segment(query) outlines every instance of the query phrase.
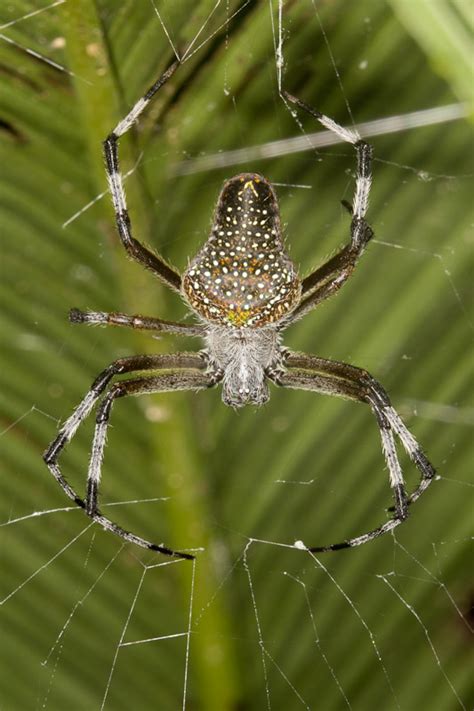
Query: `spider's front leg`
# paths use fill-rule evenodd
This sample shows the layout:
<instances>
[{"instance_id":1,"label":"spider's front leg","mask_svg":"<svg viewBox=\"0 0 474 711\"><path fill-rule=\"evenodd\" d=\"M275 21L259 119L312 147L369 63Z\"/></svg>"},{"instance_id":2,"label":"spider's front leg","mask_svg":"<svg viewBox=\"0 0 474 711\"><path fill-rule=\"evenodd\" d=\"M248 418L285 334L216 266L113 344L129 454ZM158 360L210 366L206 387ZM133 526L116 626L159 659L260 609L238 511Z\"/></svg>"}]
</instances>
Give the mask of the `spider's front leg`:
<instances>
[{"instance_id":1,"label":"spider's front leg","mask_svg":"<svg viewBox=\"0 0 474 711\"><path fill-rule=\"evenodd\" d=\"M156 274L165 284L176 292L180 292L181 284L181 278L178 272L164 261L161 256L153 253L133 237L131 223L127 207L124 187L119 165L118 148L120 138L129 130L142 114L156 94L175 72L180 63L177 59L169 67L134 106L124 119L120 121L104 142L104 148L107 176L115 212L116 223L121 240L127 252L131 257Z\"/></svg>"},{"instance_id":2,"label":"spider's front leg","mask_svg":"<svg viewBox=\"0 0 474 711\"><path fill-rule=\"evenodd\" d=\"M357 168L355 193L352 206L344 200L343 205L349 210L352 217L350 231L351 239L349 244L319 268L302 280L302 301L285 322L285 325L301 317L323 300L336 293L350 276L369 241L373 236L373 232L365 218L367 210L372 177L372 147L361 139L360 135L353 129L344 128L331 119L287 92L282 92L283 97L314 117L326 128L334 133L343 141L350 143L355 147L357 156Z\"/></svg>"}]
</instances>

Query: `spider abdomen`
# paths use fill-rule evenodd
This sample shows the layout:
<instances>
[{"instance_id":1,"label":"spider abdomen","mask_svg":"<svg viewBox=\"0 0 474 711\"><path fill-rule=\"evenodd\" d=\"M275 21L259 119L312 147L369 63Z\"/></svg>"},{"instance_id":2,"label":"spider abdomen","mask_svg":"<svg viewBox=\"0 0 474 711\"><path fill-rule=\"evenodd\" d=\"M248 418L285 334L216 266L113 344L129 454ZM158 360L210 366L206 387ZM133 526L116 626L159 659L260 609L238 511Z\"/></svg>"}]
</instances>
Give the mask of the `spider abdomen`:
<instances>
[{"instance_id":1,"label":"spider abdomen","mask_svg":"<svg viewBox=\"0 0 474 711\"><path fill-rule=\"evenodd\" d=\"M245 172L226 181L219 196L210 237L206 243L189 265L183 280L183 293L193 309L207 321L239 327L261 327L279 320L296 306L300 298L301 286L295 267L287 253L282 240L278 202L271 184L261 176Z\"/></svg>"},{"instance_id":2,"label":"spider abdomen","mask_svg":"<svg viewBox=\"0 0 474 711\"><path fill-rule=\"evenodd\" d=\"M211 367L223 373L222 385L223 389L223 401L227 404L234 407L241 407L247 404L263 405L268 399L269 395L267 380L265 372L267 368L281 366L280 336L274 328L254 329L233 328L216 326L211 326L206 334L207 353Z\"/></svg>"}]
</instances>

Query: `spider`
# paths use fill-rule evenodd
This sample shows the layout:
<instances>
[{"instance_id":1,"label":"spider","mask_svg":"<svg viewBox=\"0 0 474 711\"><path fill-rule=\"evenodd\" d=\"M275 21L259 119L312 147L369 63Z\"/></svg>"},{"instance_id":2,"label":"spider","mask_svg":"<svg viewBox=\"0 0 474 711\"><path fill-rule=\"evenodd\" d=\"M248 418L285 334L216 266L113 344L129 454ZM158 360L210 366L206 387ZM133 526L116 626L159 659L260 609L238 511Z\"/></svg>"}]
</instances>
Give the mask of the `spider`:
<instances>
[{"instance_id":1,"label":"spider","mask_svg":"<svg viewBox=\"0 0 474 711\"><path fill-rule=\"evenodd\" d=\"M409 505L418 499L435 477L435 470L390 403L385 390L367 371L344 363L292 351L282 345L282 331L340 289L352 273L374 232L365 220L371 183L372 149L355 130L345 128L283 90L282 99L309 114L344 141L354 146L358 160L354 204L344 203L351 215L350 240L336 255L301 280L283 244L277 198L271 183L259 174L241 173L224 182L216 207L210 236L182 275L133 237L118 160L118 140L132 127L181 62L176 59L104 140L106 170L120 239L128 255L155 274L189 306L200 323L191 326L138 315L71 310L69 316L71 323L112 325L203 338L206 347L201 351L150 355L138 355L117 359L101 372L42 457L65 493L98 524L129 542L170 556L191 559L195 556L150 542L114 523L99 510L98 501L101 468L111 410L116 400L124 396L179 390L198 390L221 385L224 404L237 408L250 404L261 406L269 399L268 381L280 387L307 390L369 404L378 424L394 500L393 517L372 531L336 544L308 548L300 543L294 545L316 553L363 545L400 525L407 517ZM63 476L58 464L59 455L98 402L85 499L79 497ZM422 476L416 489L408 497L395 445L396 435ZM143 375L112 382L113 377L138 371Z\"/></svg>"}]
</instances>

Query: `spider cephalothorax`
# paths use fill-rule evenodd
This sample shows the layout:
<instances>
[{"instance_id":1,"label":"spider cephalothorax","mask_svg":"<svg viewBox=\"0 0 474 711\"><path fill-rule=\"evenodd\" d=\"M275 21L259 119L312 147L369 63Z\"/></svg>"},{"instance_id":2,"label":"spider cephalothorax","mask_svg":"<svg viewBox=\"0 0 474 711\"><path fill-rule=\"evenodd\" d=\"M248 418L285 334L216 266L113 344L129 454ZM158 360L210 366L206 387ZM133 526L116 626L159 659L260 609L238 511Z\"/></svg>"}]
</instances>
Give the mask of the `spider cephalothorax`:
<instances>
[{"instance_id":1,"label":"spider cephalothorax","mask_svg":"<svg viewBox=\"0 0 474 711\"><path fill-rule=\"evenodd\" d=\"M354 145L357 155L356 188L352 207L345 203L352 215L349 243L327 262L300 281L282 241L278 203L272 185L262 176L252 173L238 175L225 182L218 201L210 237L182 276L158 255L145 248L132 234L118 158L118 141L128 131L179 65L176 60L120 122L104 143L107 173L120 238L128 254L154 273L170 288L182 296L201 321L198 325L181 324L138 315L71 310L69 319L74 323L106 324L199 337L204 340L205 349L197 352L131 356L114 361L95 380L80 404L64 424L44 455L47 465L67 495L97 523L128 541L173 556L192 559L191 554L154 544L122 528L103 515L98 508L98 490L107 429L113 404L119 397L164 391L197 390L222 384L224 402L236 408L247 404L262 405L268 398L268 383L351 399L368 404L376 417L394 499L394 516L372 531L336 544L307 548L313 552L333 550L361 545L395 528L407 517L409 504L417 500L433 480L435 471L418 444L393 408L382 386L364 370L350 365L291 351L281 345L281 332L288 326L338 290L350 276L373 233L365 219L371 182L371 147L353 130L344 128L298 99L283 91L282 98L310 114L342 140ZM80 497L63 477L58 464L59 455L87 416L97 404L96 424L85 497ZM407 496L395 445L396 436L421 474L421 481L411 495ZM115 376L141 371L142 375L110 383Z\"/></svg>"},{"instance_id":2,"label":"spider cephalothorax","mask_svg":"<svg viewBox=\"0 0 474 711\"><path fill-rule=\"evenodd\" d=\"M276 371L282 364L282 356L279 333L275 326L255 328L220 326L212 325L207 328L205 337L206 349L210 368L219 374L222 384L222 398L225 403L234 407L240 407L248 404L263 405L269 397L267 373Z\"/></svg>"}]
</instances>

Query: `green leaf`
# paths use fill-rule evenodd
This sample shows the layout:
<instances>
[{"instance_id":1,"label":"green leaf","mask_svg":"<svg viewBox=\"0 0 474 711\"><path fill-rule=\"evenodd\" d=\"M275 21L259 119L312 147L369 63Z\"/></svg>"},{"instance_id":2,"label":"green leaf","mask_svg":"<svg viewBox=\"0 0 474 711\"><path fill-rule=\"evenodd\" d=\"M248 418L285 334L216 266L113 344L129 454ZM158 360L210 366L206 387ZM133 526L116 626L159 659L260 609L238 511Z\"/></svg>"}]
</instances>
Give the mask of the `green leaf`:
<instances>
[{"instance_id":1,"label":"green leaf","mask_svg":"<svg viewBox=\"0 0 474 711\"><path fill-rule=\"evenodd\" d=\"M260 171L277 186L288 249L305 275L349 239L349 220L339 201L352 199L355 158L348 145L231 163L229 152L320 131L308 116L293 118L278 95L274 43L278 41L278 5L273 3L274 38L268 3L242 2L149 2L77 0L55 5L12 0L0 10L0 161L0 222L2 241L0 392L2 475L0 706L10 709L155 709L188 709L401 708L470 708L466 613L470 601L468 535L472 506L468 500L473 416L467 385L470 370L472 254L472 133L463 119L370 138L376 155L369 217L376 237L345 289L285 333L285 346L364 367L385 385L395 405L441 475L414 507L408 521L391 534L357 549L314 558L291 546L299 539L310 545L333 543L370 530L386 520L391 497L376 422L364 406L307 393L273 388L268 406L235 412L222 404L219 391L125 399L115 405L103 470L102 505L115 522L147 538L177 549L202 547L195 564L146 553L95 527L67 500L40 456L97 375L111 361L126 354L200 349L201 343L165 336L159 340L123 329L89 328L67 322L69 307L191 320L185 305L126 257L118 239L108 194L83 209L107 188L100 142L173 59L170 40L181 52L194 41L195 50L120 147L125 184L135 234L182 270L208 234L213 207L224 178L244 170ZM346 125L451 105L470 99L457 52L444 52L442 62L407 34L406 3L287 2L283 8L284 87ZM84 492L94 423L90 416L60 460L63 472L77 491ZM442 8L457 15L444 23L464 57L468 18L460 1ZM436 37L438 24L426 9L424 36ZM410 490L416 486L418 472L401 456Z\"/></svg>"},{"instance_id":2,"label":"green leaf","mask_svg":"<svg viewBox=\"0 0 474 711\"><path fill-rule=\"evenodd\" d=\"M460 99L470 103L470 109L472 113L472 83L473 77L472 54L472 36L474 17L471 5L468 0L422 0L413 3L408 0L390 0L395 11L404 25L418 42L437 71L448 80Z\"/></svg>"}]
</instances>

